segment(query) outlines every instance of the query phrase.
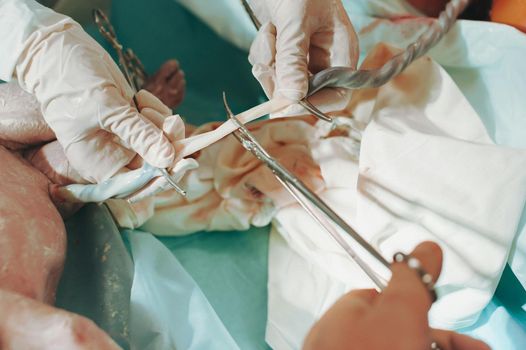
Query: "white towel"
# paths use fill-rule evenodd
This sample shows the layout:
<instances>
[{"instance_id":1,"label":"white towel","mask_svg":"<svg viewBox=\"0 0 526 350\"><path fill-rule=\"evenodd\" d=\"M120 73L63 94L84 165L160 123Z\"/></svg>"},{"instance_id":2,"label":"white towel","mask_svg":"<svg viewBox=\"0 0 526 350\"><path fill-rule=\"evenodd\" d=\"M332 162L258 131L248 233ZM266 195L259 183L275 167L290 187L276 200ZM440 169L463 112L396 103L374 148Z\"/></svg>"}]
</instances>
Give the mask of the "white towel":
<instances>
[{"instance_id":1,"label":"white towel","mask_svg":"<svg viewBox=\"0 0 526 350\"><path fill-rule=\"evenodd\" d=\"M319 152L322 148L314 147L314 158L320 166L327 188L321 195L330 205L353 225L388 258L398 250L408 252L422 240L436 240L444 249L444 268L437 287L440 298L430 312L431 323L436 327L455 328L471 325L492 297L506 263L526 197L526 151L494 145L477 115L447 73L428 58L422 58L409 67L405 72L377 91L365 91L355 94L351 106L356 118L369 122L363 135L358 171L350 156L346 158L344 144L331 143L332 154L338 154L337 166L327 159L327 152ZM270 241L269 264L267 342L275 349L298 349L307 331L315 321L344 291L372 285L345 257L332 240L310 221L298 206L280 209L275 218L275 227L285 241L274 236ZM388 52L381 48L376 51L377 58Z\"/></svg>"}]
</instances>

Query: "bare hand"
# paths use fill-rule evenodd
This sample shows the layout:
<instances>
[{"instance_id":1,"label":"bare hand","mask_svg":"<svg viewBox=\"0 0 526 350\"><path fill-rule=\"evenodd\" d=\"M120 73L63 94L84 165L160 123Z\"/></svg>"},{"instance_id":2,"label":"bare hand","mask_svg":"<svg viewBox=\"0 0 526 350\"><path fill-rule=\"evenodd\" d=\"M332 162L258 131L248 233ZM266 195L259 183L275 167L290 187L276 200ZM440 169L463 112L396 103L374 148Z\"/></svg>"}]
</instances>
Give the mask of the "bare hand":
<instances>
[{"instance_id":1,"label":"bare hand","mask_svg":"<svg viewBox=\"0 0 526 350\"><path fill-rule=\"evenodd\" d=\"M427 315L432 303L431 295L422 282L418 274L404 263L394 263L392 267L393 276L387 287L381 294L374 290L355 290L345 295L333 305L309 332L304 345L305 350L319 349L330 350L356 349L425 350L431 349L431 344L434 340L442 350L486 350L491 349L484 343L464 335L449 331L433 329L429 327ZM433 276L435 281L440 274L442 262L442 252L437 244L430 242L425 242L416 247L411 255L419 260L425 270Z\"/></svg>"}]
</instances>

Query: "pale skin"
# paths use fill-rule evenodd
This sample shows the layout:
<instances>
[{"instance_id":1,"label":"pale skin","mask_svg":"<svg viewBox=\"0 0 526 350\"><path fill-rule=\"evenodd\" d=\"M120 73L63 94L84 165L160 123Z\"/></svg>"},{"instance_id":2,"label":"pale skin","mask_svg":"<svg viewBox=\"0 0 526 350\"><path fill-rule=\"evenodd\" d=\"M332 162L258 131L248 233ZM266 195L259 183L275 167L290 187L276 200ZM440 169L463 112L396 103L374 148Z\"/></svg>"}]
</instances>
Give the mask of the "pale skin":
<instances>
[{"instance_id":1,"label":"pale skin","mask_svg":"<svg viewBox=\"0 0 526 350\"><path fill-rule=\"evenodd\" d=\"M415 8L426 15L434 17L438 16L445 7L450 0L408 0L409 3Z\"/></svg>"},{"instance_id":2,"label":"pale skin","mask_svg":"<svg viewBox=\"0 0 526 350\"><path fill-rule=\"evenodd\" d=\"M0 349L5 350L43 350L48 349L95 350L116 350L121 348L93 322L82 316L54 307L56 289L63 269L66 251L66 231L60 215L53 203L48 192L49 181L60 184L83 180L69 165L60 145L55 141L38 149L29 158L32 166L19 156L0 146L0 244ZM155 75L146 83L148 88L154 89L164 92L159 96L164 102L175 108L183 99L185 88L184 75L177 62L172 60L165 63ZM69 213L78 207L65 206L60 208Z\"/></svg>"},{"instance_id":3,"label":"pale skin","mask_svg":"<svg viewBox=\"0 0 526 350\"><path fill-rule=\"evenodd\" d=\"M367 290L355 290L341 297L322 317L313 327L306 338L304 344L304 350L322 349L327 350L342 350L359 349L378 350L383 349L398 350L426 350L431 348L432 341L436 341L442 350L486 350L490 349L485 343L467 336L446 330L432 329L428 322L428 312L432 304L431 296L416 272L403 263L396 263L392 265L393 276L386 289L381 293L371 289ZM442 263L442 253L440 248L437 244L430 242L424 242L415 248L411 255L419 259L426 271L433 275L435 282L440 274Z\"/></svg>"}]
</instances>

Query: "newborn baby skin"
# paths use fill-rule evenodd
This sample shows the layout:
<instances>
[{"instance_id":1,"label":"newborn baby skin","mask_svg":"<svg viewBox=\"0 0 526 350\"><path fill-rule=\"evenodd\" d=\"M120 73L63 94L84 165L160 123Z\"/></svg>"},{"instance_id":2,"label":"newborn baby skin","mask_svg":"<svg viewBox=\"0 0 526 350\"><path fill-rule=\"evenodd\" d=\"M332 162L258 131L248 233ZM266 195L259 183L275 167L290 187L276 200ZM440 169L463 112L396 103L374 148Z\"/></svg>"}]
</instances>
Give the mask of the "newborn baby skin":
<instances>
[{"instance_id":1,"label":"newborn baby skin","mask_svg":"<svg viewBox=\"0 0 526 350\"><path fill-rule=\"evenodd\" d=\"M184 99L186 84L184 73L180 67L178 61L173 59L165 62L154 75L148 78L143 87L145 89L149 91L160 99L167 107L174 109L178 107Z\"/></svg>"},{"instance_id":2,"label":"newborn baby skin","mask_svg":"<svg viewBox=\"0 0 526 350\"><path fill-rule=\"evenodd\" d=\"M61 217L48 196L49 180L19 156L0 146L0 162L2 166L0 173L0 247L0 348L5 350L18 349L119 349L118 345L92 322L82 317L52 307L56 290L64 264L66 248L66 232Z\"/></svg>"},{"instance_id":3,"label":"newborn baby skin","mask_svg":"<svg viewBox=\"0 0 526 350\"><path fill-rule=\"evenodd\" d=\"M84 349L111 350L120 348L114 341L91 321L81 316L53 307L56 290L64 265L66 250L66 233L62 218L50 197L49 190L51 183L64 184L85 182L79 174L69 166L62 148L54 139L54 135L41 116L35 97L23 92L16 83L0 84L0 184L0 270L0 349ZM183 99L185 87L184 75L177 62L172 60L167 62L147 83L149 89L158 93L169 106L177 106Z\"/></svg>"}]
</instances>

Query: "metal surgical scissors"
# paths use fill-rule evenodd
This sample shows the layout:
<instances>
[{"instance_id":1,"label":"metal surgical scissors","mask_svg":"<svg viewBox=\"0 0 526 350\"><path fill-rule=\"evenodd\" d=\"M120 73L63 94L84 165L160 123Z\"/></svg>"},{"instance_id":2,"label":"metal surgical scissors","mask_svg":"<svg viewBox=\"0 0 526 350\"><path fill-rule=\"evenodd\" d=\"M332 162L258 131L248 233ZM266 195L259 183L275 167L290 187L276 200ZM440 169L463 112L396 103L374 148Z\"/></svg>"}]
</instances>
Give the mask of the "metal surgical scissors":
<instances>
[{"instance_id":1,"label":"metal surgical scissors","mask_svg":"<svg viewBox=\"0 0 526 350\"><path fill-rule=\"evenodd\" d=\"M128 48L125 49L123 46L118 40L116 33L107 16L101 9L93 9L93 19L100 33L111 45L117 54L120 66L128 82L136 92L144 83L148 77L143 64L133 51L132 49Z\"/></svg>"},{"instance_id":2,"label":"metal surgical scissors","mask_svg":"<svg viewBox=\"0 0 526 350\"><path fill-rule=\"evenodd\" d=\"M332 209L315 193L308 188L301 180L284 167L263 148L243 124L235 117L227 103L225 94L223 94L224 105L227 112L228 116L238 128L234 135L246 150L250 152L270 169L279 181L316 222L320 224L350 257L352 258L377 286L379 290L383 290L386 286L386 281L378 274L362 259L342 236L337 231L333 225L334 223L350 236L371 255L384 266L390 270L390 263L369 243Z\"/></svg>"},{"instance_id":3,"label":"metal surgical scissors","mask_svg":"<svg viewBox=\"0 0 526 350\"><path fill-rule=\"evenodd\" d=\"M127 81L131 87L134 93L133 100L136 107L138 107L138 103L136 99L136 94L147 78L147 74L140 60L130 48L124 49L124 47L119 41L116 35L116 33L107 16L101 9L93 9L93 18L101 34L111 45L117 54L120 67ZM166 180L177 192L183 196L186 196L186 191L179 186L176 181L172 179L167 169L159 169L162 175Z\"/></svg>"}]
</instances>

